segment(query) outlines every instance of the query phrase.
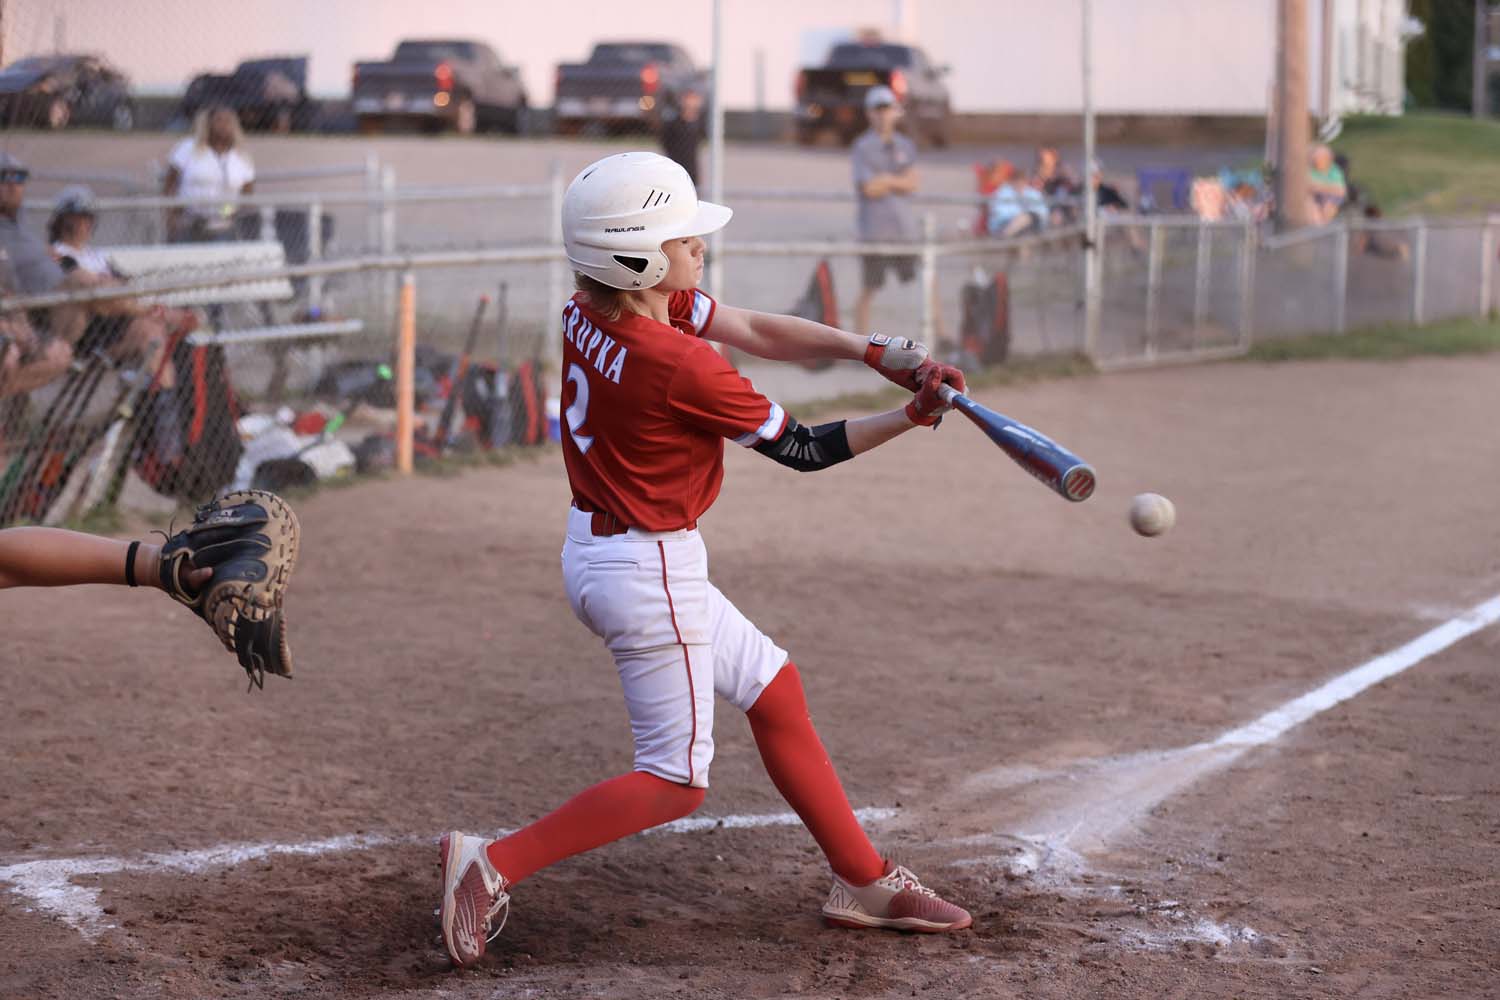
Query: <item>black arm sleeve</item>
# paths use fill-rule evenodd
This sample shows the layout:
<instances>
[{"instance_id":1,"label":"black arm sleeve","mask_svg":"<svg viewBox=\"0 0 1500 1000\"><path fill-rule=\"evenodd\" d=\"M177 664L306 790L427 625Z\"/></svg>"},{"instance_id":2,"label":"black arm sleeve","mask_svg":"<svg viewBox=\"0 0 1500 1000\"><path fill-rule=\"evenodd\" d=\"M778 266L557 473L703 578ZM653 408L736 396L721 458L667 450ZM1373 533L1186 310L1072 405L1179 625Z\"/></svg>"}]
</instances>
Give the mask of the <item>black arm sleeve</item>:
<instances>
[{"instance_id":1,"label":"black arm sleeve","mask_svg":"<svg viewBox=\"0 0 1500 1000\"><path fill-rule=\"evenodd\" d=\"M763 442L755 446L755 450L776 462L800 472L818 471L840 463L854 457L848 444L844 420L807 428L788 415L787 423L781 435L774 440Z\"/></svg>"}]
</instances>

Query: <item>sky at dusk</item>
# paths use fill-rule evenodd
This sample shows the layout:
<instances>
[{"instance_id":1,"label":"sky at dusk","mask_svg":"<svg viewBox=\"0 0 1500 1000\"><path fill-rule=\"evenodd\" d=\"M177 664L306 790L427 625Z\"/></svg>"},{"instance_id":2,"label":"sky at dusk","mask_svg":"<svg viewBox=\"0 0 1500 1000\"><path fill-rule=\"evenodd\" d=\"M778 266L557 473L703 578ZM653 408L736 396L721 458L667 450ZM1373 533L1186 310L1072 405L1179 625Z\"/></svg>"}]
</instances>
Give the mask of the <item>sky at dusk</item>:
<instances>
[{"instance_id":1,"label":"sky at dusk","mask_svg":"<svg viewBox=\"0 0 1500 1000\"><path fill-rule=\"evenodd\" d=\"M52 51L58 41L67 50L100 52L128 73L137 89L149 93L178 93L194 73L227 70L243 58L280 54L310 54L310 88L320 96L347 96L354 61L385 58L401 37L458 36L486 40L521 70L533 104L551 104L555 65L584 59L594 40L660 38L680 43L705 64L711 55L712 0L570 0L543 4L510 0L253 0L7 0L4 61ZM935 63L951 65L950 86L956 110L1076 111L1081 98L1078 0L722 0L724 27L723 89L728 107L755 108L758 94L768 108L788 108L796 69L822 55L831 37L869 26L923 45ZM1274 0L1095 0L1095 90L1100 110L1262 110L1269 76ZM1142 65L1171 65L1181 81L1141 72ZM1224 45L1230 27L1236 44Z\"/></svg>"}]
</instances>

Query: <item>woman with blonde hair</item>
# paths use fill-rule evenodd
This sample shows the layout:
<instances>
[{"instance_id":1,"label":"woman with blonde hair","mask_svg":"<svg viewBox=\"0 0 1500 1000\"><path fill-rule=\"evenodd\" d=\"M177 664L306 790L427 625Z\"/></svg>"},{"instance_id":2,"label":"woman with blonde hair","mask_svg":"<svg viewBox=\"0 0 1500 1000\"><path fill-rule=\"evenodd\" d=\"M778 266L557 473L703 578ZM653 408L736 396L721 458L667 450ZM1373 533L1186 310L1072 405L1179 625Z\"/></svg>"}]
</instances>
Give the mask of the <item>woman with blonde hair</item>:
<instances>
[{"instance_id":1,"label":"woman with blonde hair","mask_svg":"<svg viewBox=\"0 0 1500 1000\"><path fill-rule=\"evenodd\" d=\"M173 242L206 242L235 239L236 201L240 196L252 193L255 177L254 164L245 147L245 139L237 114L226 106L203 108L194 118L194 136L182 140L171 151L162 193L169 197L180 196L202 201L185 207L168 209L167 220L168 239Z\"/></svg>"}]
</instances>

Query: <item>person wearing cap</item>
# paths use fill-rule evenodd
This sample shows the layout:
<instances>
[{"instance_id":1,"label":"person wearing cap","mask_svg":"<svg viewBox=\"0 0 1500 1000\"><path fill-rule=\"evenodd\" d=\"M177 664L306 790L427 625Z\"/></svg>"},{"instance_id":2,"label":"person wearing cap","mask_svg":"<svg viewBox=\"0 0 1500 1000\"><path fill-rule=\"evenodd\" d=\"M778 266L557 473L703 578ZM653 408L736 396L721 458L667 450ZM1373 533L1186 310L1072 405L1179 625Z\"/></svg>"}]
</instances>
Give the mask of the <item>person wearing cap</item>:
<instances>
[{"instance_id":1,"label":"person wearing cap","mask_svg":"<svg viewBox=\"0 0 1500 1000\"><path fill-rule=\"evenodd\" d=\"M162 362L171 328L193 321L188 311L144 304L132 299L97 301L82 338L83 349L102 348L118 359L138 357L145 370L154 374L160 368L160 384L164 389L175 386L175 372L170 362ZM87 186L76 185L65 188L58 196L48 226L51 253L72 287L99 287L125 283L127 279L91 241L95 230L97 206L93 193Z\"/></svg>"},{"instance_id":2,"label":"person wearing cap","mask_svg":"<svg viewBox=\"0 0 1500 1000\"><path fill-rule=\"evenodd\" d=\"M168 321L164 310L128 297L62 305L32 314L31 322L41 333L37 347L45 346L48 336L64 343L79 356L101 349L120 362L138 356L153 373L165 348ZM5 252L13 282L10 290L27 295L90 289L121 283L118 275L91 273L68 259L59 259L47 243L23 223L24 187L29 172L10 156L0 159L0 252ZM87 231L92 232L92 208L53 215L47 229L59 232L73 225L76 216L88 217ZM171 387L176 377L169 363L163 367L162 384ZM69 201L76 201L81 193L91 203L91 193L75 190Z\"/></svg>"},{"instance_id":3,"label":"person wearing cap","mask_svg":"<svg viewBox=\"0 0 1500 1000\"><path fill-rule=\"evenodd\" d=\"M963 372L931 360L925 347L907 339L863 337L797 317L764 313L720 302L697 287L704 272L705 237L724 228L733 214L730 207L700 200L684 167L653 152L622 152L590 164L568 187L562 201L562 239L578 290L556 319L563 460L571 495L560 570L571 611L612 657L634 744L633 768L586 787L545 815L496 839L452 830L438 841L442 886L438 914L444 945L457 968L476 965L505 924L516 887L559 861L688 815L704 803L714 751L715 694L744 713L768 775L823 853L834 881L821 915L833 927L939 933L962 931L972 925L972 914L923 885L912 871L881 854L859 822L812 721L797 665L710 581L708 550L699 526L724 485L724 448L731 441L788 469L811 474L855 458L918 426L934 427L948 407L941 386L964 390ZM783 363L823 358L862 361L913 395L904 408L812 426L804 425L756 388L714 347L715 342ZM492 736L451 725L443 730L456 780L489 781L486 769L468 767L493 752ZM776 893L777 924L804 926L791 911L803 878L784 875L777 859L751 854L740 860L789 883ZM871 599L894 630L921 629L920 591L896 605L872 589ZM888 517L891 546L922 544L899 512Z\"/></svg>"},{"instance_id":4,"label":"person wearing cap","mask_svg":"<svg viewBox=\"0 0 1500 1000\"><path fill-rule=\"evenodd\" d=\"M90 274L119 277L104 254L90 244L96 225L96 205L92 190L80 184L66 188L58 195L48 227L48 237L53 255L65 272L76 268Z\"/></svg>"},{"instance_id":5,"label":"person wearing cap","mask_svg":"<svg viewBox=\"0 0 1500 1000\"><path fill-rule=\"evenodd\" d=\"M27 393L62 375L73 361L72 343L85 327L86 315L78 306L61 306L33 315L19 311L0 314L0 397ZM65 278L42 240L22 224L24 187L30 173L24 164L9 154L0 153L0 293L7 296L49 291Z\"/></svg>"},{"instance_id":6,"label":"person wearing cap","mask_svg":"<svg viewBox=\"0 0 1500 1000\"><path fill-rule=\"evenodd\" d=\"M851 146L854 188L858 199L857 222L859 240L874 242L903 242L916 240L919 236L910 201L918 186L916 145L896 128L902 110L890 87L875 86L865 93L865 106L870 126ZM870 333L870 307L875 294L885 283L887 274L893 272L902 284L911 282L916 275L917 259L915 254L887 255L869 254L862 257L862 288L856 303L855 333Z\"/></svg>"}]
</instances>

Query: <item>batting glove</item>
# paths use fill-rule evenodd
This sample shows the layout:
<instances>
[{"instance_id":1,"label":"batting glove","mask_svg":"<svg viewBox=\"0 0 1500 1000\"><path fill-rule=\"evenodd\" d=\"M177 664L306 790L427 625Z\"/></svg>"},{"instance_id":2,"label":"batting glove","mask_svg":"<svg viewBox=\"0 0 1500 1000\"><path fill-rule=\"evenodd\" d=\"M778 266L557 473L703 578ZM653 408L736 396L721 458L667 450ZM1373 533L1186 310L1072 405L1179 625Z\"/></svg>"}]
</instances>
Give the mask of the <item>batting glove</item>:
<instances>
[{"instance_id":1,"label":"batting glove","mask_svg":"<svg viewBox=\"0 0 1500 1000\"><path fill-rule=\"evenodd\" d=\"M911 392L917 392L923 383L918 370L929 361L929 351L923 344L907 339L895 339L878 333L870 335L864 356L864 362L892 382Z\"/></svg>"},{"instance_id":2,"label":"batting glove","mask_svg":"<svg viewBox=\"0 0 1500 1000\"><path fill-rule=\"evenodd\" d=\"M956 367L933 362L923 368L923 380L912 401L905 406L905 414L917 426L936 427L941 421L942 415L953 407L940 396L940 387L947 384L962 394L967 389L963 373Z\"/></svg>"}]
</instances>

